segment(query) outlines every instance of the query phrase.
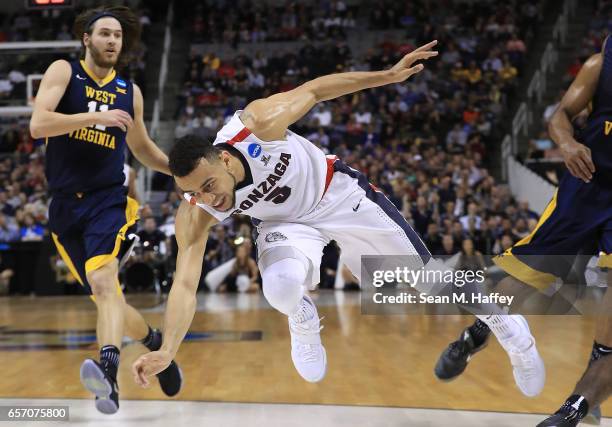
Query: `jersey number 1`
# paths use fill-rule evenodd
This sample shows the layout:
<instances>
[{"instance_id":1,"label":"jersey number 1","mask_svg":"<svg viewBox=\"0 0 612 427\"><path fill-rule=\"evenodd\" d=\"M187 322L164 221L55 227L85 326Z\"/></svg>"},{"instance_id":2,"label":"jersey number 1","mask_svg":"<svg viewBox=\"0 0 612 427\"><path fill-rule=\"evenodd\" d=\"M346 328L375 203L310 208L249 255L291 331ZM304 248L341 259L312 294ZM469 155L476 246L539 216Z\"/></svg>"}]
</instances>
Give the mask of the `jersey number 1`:
<instances>
[{"instance_id":1,"label":"jersey number 1","mask_svg":"<svg viewBox=\"0 0 612 427\"><path fill-rule=\"evenodd\" d=\"M91 101L87 104L88 106L90 114L91 113L96 112L97 105L97 101ZM104 104L100 104L99 109L100 112L108 111L109 107L109 105ZM97 124L93 127L96 129L103 131L106 129L106 126Z\"/></svg>"}]
</instances>

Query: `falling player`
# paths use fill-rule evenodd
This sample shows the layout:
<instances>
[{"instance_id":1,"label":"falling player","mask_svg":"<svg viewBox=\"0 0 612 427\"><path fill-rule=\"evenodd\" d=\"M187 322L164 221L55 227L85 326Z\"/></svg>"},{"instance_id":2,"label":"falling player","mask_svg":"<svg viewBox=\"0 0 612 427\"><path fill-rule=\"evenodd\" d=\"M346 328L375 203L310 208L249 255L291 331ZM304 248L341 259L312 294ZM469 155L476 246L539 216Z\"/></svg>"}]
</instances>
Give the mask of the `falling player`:
<instances>
[{"instance_id":1,"label":"falling player","mask_svg":"<svg viewBox=\"0 0 612 427\"><path fill-rule=\"evenodd\" d=\"M334 239L343 250L346 264L356 277L360 278L361 255L412 254L414 270L434 261L419 237L392 203L360 173L333 157L328 157L312 143L289 130L289 126L307 114L315 104L364 89L402 82L423 69L423 64L413 65L416 61L428 59L438 54L432 48L437 42L431 42L404 56L395 66L386 71L340 73L317 78L290 91L253 101L242 111L238 111L218 133L214 144L192 135L179 140L170 153L170 168L178 185L187 194L177 213L176 234L179 247L175 280L170 293L165 317L164 340L161 350L141 356L133 365L135 380L142 385L148 384L147 377L165 368L174 357L194 315L198 279L210 227L233 214L245 214L257 219L259 266L262 275L264 296L272 306L287 316L291 338L291 355L296 370L306 381L315 382L322 380L326 373L327 357L320 338L320 323L315 305L303 288L319 282L318 274L324 245ZM523 356L513 367L521 373L519 387L537 394L544 384L544 368L526 324L508 316L494 315L487 318L493 327L504 327L506 335L501 338L507 349ZM528 342L529 346L517 347L515 342Z\"/></svg>"},{"instance_id":2,"label":"falling player","mask_svg":"<svg viewBox=\"0 0 612 427\"><path fill-rule=\"evenodd\" d=\"M149 350L159 349L162 340L160 332L150 328L140 313L126 303L118 281L118 257L127 232L137 219L138 203L127 195L123 170L126 144L144 165L168 174L168 159L149 138L143 122L143 99L139 87L116 74L115 66L125 66L139 38L140 28L138 19L127 7L106 7L84 12L75 19L74 34L83 41L84 54L80 61L69 62L62 60L54 61L46 71L38 92L30 124L33 138L46 138L46 174L52 199L49 209L49 228L58 251L74 276L92 296L97 306L97 336L100 347L100 361L86 359L81 367L81 380L86 388L96 395L96 408L104 413L115 413L119 408L116 378L121 344L124 334L141 341ZM169 396L175 395L181 388L181 373L175 362L158 375L162 390Z\"/></svg>"}]
</instances>

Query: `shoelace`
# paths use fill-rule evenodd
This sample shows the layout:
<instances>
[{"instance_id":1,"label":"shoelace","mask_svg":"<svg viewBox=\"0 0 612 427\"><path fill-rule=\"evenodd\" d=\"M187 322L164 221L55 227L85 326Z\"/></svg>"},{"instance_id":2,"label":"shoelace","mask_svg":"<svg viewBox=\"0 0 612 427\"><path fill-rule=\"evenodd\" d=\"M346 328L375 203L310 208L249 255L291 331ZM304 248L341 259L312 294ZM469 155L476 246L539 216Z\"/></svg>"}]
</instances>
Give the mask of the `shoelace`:
<instances>
[{"instance_id":1,"label":"shoelace","mask_svg":"<svg viewBox=\"0 0 612 427\"><path fill-rule=\"evenodd\" d=\"M458 359L462 357L465 352L465 342L461 341L456 341L452 343L451 343L449 347L449 355L454 359Z\"/></svg>"},{"instance_id":2,"label":"shoelace","mask_svg":"<svg viewBox=\"0 0 612 427\"><path fill-rule=\"evenodd\" d=\"M311 320L304 322L299 323L294 321L291 318L290 323L291 330L296 333L304 335L312 335L320 333L324 326L319 325L319 328L310 328L309 326L305 326L305 324L309 323ZM319 323L326 317L322 316L324 317L319 318Z\"/></svg>"},{"instance_id":3,"label":"shoelace","mask_svg":"<svg viewBox=\"0 0 612 427\"><path fill-rule=\"evenodd\" d=\"M318 360L318 356L317 345L309 344L299 344L297 348L300 358L305 362L314 362ZM299 323L295 322L291 319L290 324L291 330L296 333L304 335L314 335L319 333L325 327L320 325L318 328L311 328L304 325L311 321ZM318 322L321 322L325 317L321 317Z\"/></svg>"},{"instance_id":4,"label":"shoelace","mask_svg":"<svg viewBox=\"0 0 612 427\"><path fill-rule=\"evenodd\" d=\"M298 347L300 357L301 357L302 361L307 362L314 362L318 360L317 356L318 354L317 350L315 345L307 344L303 344Z\"/></svg>"},{"instance_id":5,"label":"shoelace","mask_svg":"<svg viewBox=\"0 0 612 427\"><path fill-rule=\"evenodd\" d=\"M554 414L556 415L560 415L564 416L564 420L568 421L572 421L577 418L581 419L580 414L577 410L573 408L569 408L564 405L560 408L561 409Z\"/></svg>"},{"instance_id":6,"label":"shoelace","mask_svg":"<svg viewBox=\"0 0 612 427\"><path fill-rule=\"evenodd\" d=\"M536 376L537 371L535 365L533 358L525 352L518 352L513 355L518 356L520 360L520 368L518 371L520 378L524 380L528 380Z\"/></svg>"}]
</instances>

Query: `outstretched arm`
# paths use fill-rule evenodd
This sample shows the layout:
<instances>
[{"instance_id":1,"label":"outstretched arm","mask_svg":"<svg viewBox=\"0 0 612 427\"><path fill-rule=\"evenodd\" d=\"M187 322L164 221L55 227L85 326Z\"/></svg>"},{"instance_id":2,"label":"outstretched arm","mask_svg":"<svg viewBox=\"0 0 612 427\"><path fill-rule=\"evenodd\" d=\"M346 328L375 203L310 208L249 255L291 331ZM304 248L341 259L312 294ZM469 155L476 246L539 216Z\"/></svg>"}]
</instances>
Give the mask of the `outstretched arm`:
<instances>
[{"instance_id":1,"label":"outstretched arm","mask_svg":"<svg viewBox=\"0 0 612 427\"><path fill-rule=\"evenodd\" d=\"M147 377L154 375L166 369L176 354L192 322L196 307L196 293L201 273L202 263L209 229L217 220L200 208L191 206L184 200L179 207L176 218L176 235L178 246L178 250L176 271L172 287L169 294L164 320L163 335L163 342L160 350L144 354L135 361L132 367L135 382L143 387L147 387L149 383Z\"/></svg>"},{"instance_id":2,"label":"outstretched arm","mask_svg":"<svg viewBox=\"0 0 612 427\"><path fill-rule=\"evenodd\" d=\"M141 163L150 168L171 176L168 166L168 158L157 146L150 138L146 129L143 118L144 103L142 94L140 88L134 83L134 99L133 103L134 107L134 125L129 130L127 134L127 144L134 155Z\"/></svg>"},{"instance_id":3,"label":"outstretched arm","mask_svg":"<svg viewBox=\"0 0 612 427\"><path fill-rule=\"evenodd\" d=\"M431 50L438 42L433 41L418 48L405 56L389 70L366 72L350 72L326 75L307 82L293 90L276 94L266 98L254 101L247 106L241 115L241 119L247 128L262 140L275 140L284 139L286 130L289 126L304 116L316 103L336 98L351 93L366 89L404 81L424 68L423 64L413 65L416 61L428 59L439 53Z\"/></svg>"}]
</instances>

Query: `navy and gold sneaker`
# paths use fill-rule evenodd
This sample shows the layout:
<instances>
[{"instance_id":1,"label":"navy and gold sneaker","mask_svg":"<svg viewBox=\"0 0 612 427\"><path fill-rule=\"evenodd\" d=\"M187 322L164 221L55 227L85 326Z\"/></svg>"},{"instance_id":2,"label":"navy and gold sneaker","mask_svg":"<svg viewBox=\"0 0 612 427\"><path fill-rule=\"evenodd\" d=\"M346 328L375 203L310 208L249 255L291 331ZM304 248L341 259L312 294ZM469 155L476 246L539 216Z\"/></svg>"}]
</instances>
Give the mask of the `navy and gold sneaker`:
<instances>
[{"instance_id":1,"label":"navy and gold sneaker","mask_svg":"<svg viewBox=\"0 0 612 427\"><path fill-rule=\"evenodd\" d=\"M95 405L99 412L106 414L113 414L117 412L119 408L118 393L118 387L117 382L108 375L100 364L100 363L92 359L86 359L81 366L80 375L81 381L85 388L96 396Z\"/></svg>"},{"instance_id":2,"label":"navy and gold sneaker","mask_svg":"<svg viewBox=\"0 0 612 427\"><path fill-rule=\"evenodd\" d=\"M476 345L469 328L465 328L458 340L453 342L447 347L438 360L435 367L435 374L438 379L445 381L451 381L461 374L466 368L473 355L482 350L487 346L488 340L488 334L480 345Z\"/></svg>"}]
</instances>

